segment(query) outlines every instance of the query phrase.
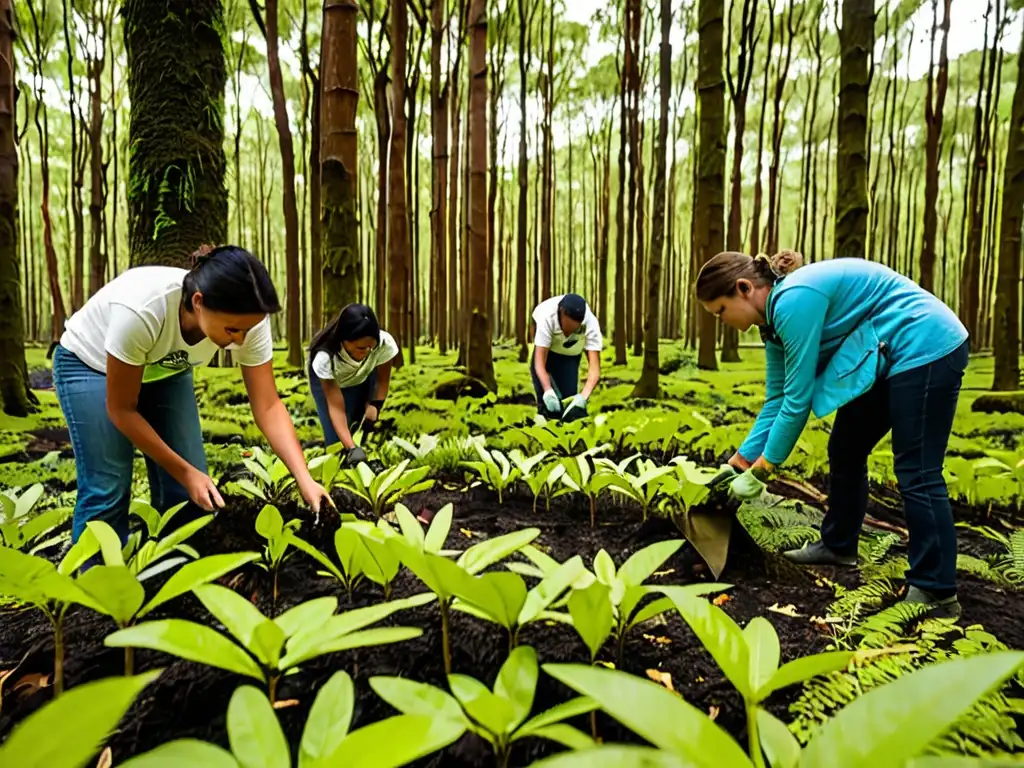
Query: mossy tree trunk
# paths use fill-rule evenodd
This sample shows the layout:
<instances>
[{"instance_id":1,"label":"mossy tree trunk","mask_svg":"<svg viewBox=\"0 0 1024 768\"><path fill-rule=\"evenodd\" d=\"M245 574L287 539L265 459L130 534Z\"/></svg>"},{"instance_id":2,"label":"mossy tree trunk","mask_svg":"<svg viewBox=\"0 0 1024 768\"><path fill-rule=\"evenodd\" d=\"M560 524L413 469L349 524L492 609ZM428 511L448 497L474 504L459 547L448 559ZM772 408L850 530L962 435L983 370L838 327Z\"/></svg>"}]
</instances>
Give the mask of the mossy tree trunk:
<instances>
[{"instance_id":1,"label":"mossy tree trunk","mask_svg":"<svg viewBox=\"0 0 1024 768\"><path fill-rule=\"evenodd\" d=\"M723 26L724 0L700 0L698 14L699 44L697 85L700 120L695 210L696 221L695 240L699 264L704 264L724 248L724 208L725 128L723 62ZM707 370L717 370L716 344L717 318L701 309L698 359L698 367Z\"/></svg>"},{"instance_id":2,"label":"mossy tree trunk","mask_svg":"<svg viewBox=\"0 0 1024 768\"><path fill-rule=\"evenodd\" d=\"M405 166L407 133L406 104L406 51L408 27L408 12L405 2L394 2L390 10L391 20L391 90L392 121L389 163L389 190L388 199L390 223L388 241L389 330L401 349L408 340L404 336L409 308L409 243L406 170Z\"/></svg>"},{"instance_id":3,"label":"mossy tree trunk","mask_svg":"<svg viewBox=\"0 0 1024 768\"><path fill-rule=\"evenodd\" d=\"M470 179L468 192L469 210L469 323L467 365L469 376L478 379L491 391L497 391L492 356L488 296L492 290L488 266L488 144L487 115L488 111L487 14L487 0L472 0L469 19L470 36L468 144Z\"/></svg>"},{"instance_id":4,"label":"mossy tree trunk","mask_svg":"<svg viewBox=\"0 0 1024 768\"><path fill-rule=\"evenodd\" d=\"M868 159L867 134L869 81L868 60L874 44L874 0L843 0L842 25L839 31L841 59L837 138L836 215L834 227L834 257L864 257L867 252L867 227L869 211L867 192Z\"/></svg>"},{"instance_id":5,"label":"mossy tree trunk","mask_svg":"<svg viewBox=\"0 0 1024 768\"><path fill-rule=\"evenodd\" d=\"M652 238L648 264L646 314L643 369L641 375L632 393L634 397L657 397L659 389L659 345L661 304L660 299L662 260L665 241L666 206L666 175L669 116L669 102L671 91L671 50L670 36L672 19L671 0L661 0L661 36L659 66L660 109L655 162L656 172L654 187L654 213L652 225Z\"/></svg>"},{"instance_id":6,"label":"mossy tree trunk","mask_svg":"<svg viewBox=\"0 0 1024 768\"><path fill-rule=\"evenodd\" d=\"M1019 67L1013 99L1004 172L999 251L997 273L994 326L994 343L995 367L993 390L1010 391L1020 389L1020 373L1018 352L1020 345L1019 323L1020 317L1021 231L1024 214L1024 67ZM1024 39L1022 39L1019 61L1024 60Z\"/></svg>"},{"instance_id":7,"label":"mossy tree trunk","mask_svg":"<svg viewBox=\"0 0 1024 768\"><path fill-rule=\"evenodd\" d=\"M14 49L13 10L11 0L0 0L0 359L4 360L0 368L0 402L6 415L25 416L35 409L34 398L28 388L24 343L24 330L21 300L21 281L18 242L18 182L19 160L16 142L15 107Z\"/></svg>"},{"instance_id":8,"label":"mossy tree trunk","mask_svg":"<svg viewBox=\"0 0 1024 768\"><path fill-rule=\"evenodd\" d=\"M188 266L190 254L204 243L223 243L227 235L228 197L225 185L224 98L227 75L222 36L224 24L222 0L125 0L122 11L128 66L128 86L131 108L128 200L130 260L132 265L154 264Z\"/></svg>"},{"instance_id":9,"label":"mossy tree trunk","mask_svg":"<svg viewBox=\"0 0 1024 768\"><path fill-rule=\"evenodd\" d=\"M939 156L943 125L943 111L948 85L948 40L950 25L951 0L943 0L944 12L941 27L942 32L937 75L933 86L932 63L930 58L925 105L925 121L927 130L925 152L925 177L923 239L919 265L921 286L934 294L934 275L936 260L937 211L939 188ZM938 16L938 0L932 0L933 21L930 42L932 56L934 51L936 31L939 27Z\"/></svg>"},{"instance_id":10,"label":"mossy tree trunk","mask_svg":"<svg viewBox=\"0 0 1024 768\"><path fill-rule=\"evenodd\" d=\"M326 319L334 318L345 305L357 301L360 294L361 267L357 197L358 174L356 116L359 93L357 58L357 34L358 6L354 0L325 0L323 7L323 24L321 128L321 155L322 233L324 312Z\"/></svg>"}]
</instances>

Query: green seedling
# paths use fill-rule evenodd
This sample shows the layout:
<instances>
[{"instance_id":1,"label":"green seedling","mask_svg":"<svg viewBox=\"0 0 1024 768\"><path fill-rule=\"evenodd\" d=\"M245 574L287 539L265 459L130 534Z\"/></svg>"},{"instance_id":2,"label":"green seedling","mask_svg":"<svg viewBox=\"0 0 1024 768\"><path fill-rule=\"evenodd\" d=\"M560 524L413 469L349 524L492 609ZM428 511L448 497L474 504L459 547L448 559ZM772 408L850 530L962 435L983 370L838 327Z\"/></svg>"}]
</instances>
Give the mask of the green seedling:
<instances>
[{"instance_id":1,"label":"green seedling","mask_svg":"<svg viewBox=\"0 0 1024 768\"><path fill-rule=\"evenodd\" d=\"M430 466L408 469L410 460L406 459L394 466L376 475L364 461L356 467L342 470L339 477L338 484L366 502L377 517L381 517L389 506L394 504L407 495L427 490L433 486L435 480L426 478L430 471Z\"/></svg>"},{"instance_id":2,"label":"green seedling","mask_svg":"<svg viewBox=\"0 0 1024 768\"><path fill-rule=\"evenodd\" d=\"M288 742L275 713L272 701L256 688L246 685L236 689L227 708L227 728L230 751L216 745L192 739L178 739L126 761L121 768L162 768L166 766L202 766L206 768L253 768L260 766L279 768L329 768L333 766L365 766L369 768L398 768L451 744L464 733L465 727L457 722L425 715L402 715L391 717L356 730L350 730L355 708L355 690L351 677L344 671L336 671L318 692L313 702L301 736L297 763L293 763Z\"/></svg>"},{"instance_id":3,"label":"green seedling","mask_svg":"<svg viewBox=\"0 0 1024 768\"><path fill-rule=\"evenodd\" d=\"M461 550L447 550L442 548L449 534L453 518L453 505L450 503L443 506L432 518L426 531L416 517L402 504L396 504L394 512L403 536L410 545L420 548L422 551L445 556L455 556L461 554Z\"/></svg>"},{"instance_id":4,"label":"green seedling","mask_svg":"<svg viewBox=\"0 0 1024 768\"><path fill-rule=\"evenodd\" d=\"M584 768L613 765L601 756L605 749L617 749L615 768L636 768L651 766L693 766L697 768L754 768L765 765L764 753L773 768L861 768L865 766L932 768L936 759L920 760L931 743L986 694L1000 685L1024 665L1024 652L1004 651L934 663L864 693L822 726L803 749L783 723L763 709L758 711L759 740L749 757L728 733L697 708L659 684L620 671L575 664L544 664L544 671L577 692L594 700L601 709L653 745L654 749L634 748L625 752L617 745L556 757L536 763L537 768Z\"/></svg>"},{"instance_id":5,"label":"green seedling","mask_svg":"<svg viewBox=\"0 0 1024 768\"><path fill-rule=\"evenodd\" d=\"M252 479L245 478L235 481L234 485L244 494L271 504L279 504L286 501L296 481L282 460L258 446L249 449L252 458L243 458L242 462L252 475Z\"/></svg>"},{"instance_id":6,"label":"green seedling","mask_svg":"<svg viewBox=\"0 0 1024 768\"><path fill-rule=\"evenodd\" d=\"M528 720L533 704L539 674L536 653L530 646L520 646L513 650L499 671L492 691L476 679L465 675L449 674L447 678L451 693L430 685L396 677L370 677L370 685L378 695L402 713L457 723L488 741L494 750L497 767L507 767L512 745L522 738L544 738L576 750L588 750L594 747L593 739L563 721L572 717L590 712L598 707L593 701L585 697L579 697L554 707Z\"/></svg>"},{"instance_id":7,"label":"green seedling","mask_svg":"<svg viewBox=\"0 0 1024 768\"><path fill-rule=\"evenodd\" d=\"M329 494L337 484L342 470L342 460L340 454L342 443L335 443L327 448L325 453L315 457L309 461L308 466L312 477L320 483Z\"/></svg>"},{"instance_id":8,"label":"green seedling","mask_svg":"<svg viewBox=\"0 0 1024 768\"><path fill-rule=\"evenodd\" d=\"M366 578L382 587L385 599L390 601L391 593L391 586L401 567L401 561L396 551L388 545L388 540L396 535L391 525L381 517L375 526L367 521L355 520L346 523L360 536L365 550L365 557L362 563L363 572Z\"/></svg>"},{"instance_id":9,"label":"green seedling","mask_svg":"<svg viewBox=\"0 0 1024 768\"><path fill-rule=\"evenodd\" d=\"M256 564L271 574L273 583L272 590L272 603L276 606L278 595L278 577L281 565L292 553L288 551L293 541L294 532L301 526L301 520L296 518L285 522L279 510L275 506L267 504L263 507L256 520L255 527L258 534L268 542L264 548L262 560Z\"/></svg>"},{"instance_id":10,"label":"green seedling","mask_svg":"<svg viewBox=\"0 0 1024 768\"><path fill-rule=\"evenodd\" d=\"M291 545L315 560L324 568L317 575L332 577L338 580L351 601L355 589L365 577L365 569L369 555L363 542L363 537L350 525L344 524L336 530L334 537L334 547L337 560L333 561L325 554L304 540L293 534L290 538Z\"/></svg>"},{"instance_id":11,"label":"green seedling","mask_svg":"<svg viewBox=\"0 0 1024 768\"><path fill-rule=\"evenodd\" d=\"M535 621L548 619L547 609L567 591L576 580L586 572L581 557L577 555L556 567L529 591L522 576L513 572L494 572L482 574L474 589L465 590L451 606L455 609L500 625L508 632L510 651L518 645L519 631L526 625Z\"/></svg>"},{"instance_id":12,"label":"green seedling","mask_svg":"<svg viewBox=\"0 0 1024 768\"><path fill-rule=\"evenodd\" d=\"M437 598L441 617L443 658L446 674L451 674L450 625L450 609L456 597L477 595L480 589L477 575L490 566L502 560L528 544L540 534L539 528L528 528L481 542L467 549L456 562L440 555L431 553L409 543L404 537L393 533L386 541L405 566L416 575Z\"/></svg>"},{"instance_id":13,"label":"green seedling","mask_svg":"<svg viewBox=\"0 0 1024 768\"><path fill-rule=\"evenodd\" d=\"M723 494L726 489L725 485L712 489L708 485L718 472L699 467L685 457L676 457L670 463L674 471L663 476L660 490L662 494L661 507L669 516L673 523L703 559L714 577L719 578L726 564L731 536L733 515L727 510L712 507L707 503L712 497L712 492Z\"/></svg>"},{"instance_id":14,"label":"green seedling","mask_svg":"<svg viewBox=\"0 0 1024 768\"><path fill-rule=\"evenodd\" d=\"M479 476L480 480L470 485L471 488L481 484L497 492L499 505L503 503L503 495L506 489L514 485L520 475L519 469L513 466L508 457L498 449L488 449L479 445L475 445L480 461L461 461L462 466L469 468Z\"/></svg>"},{"instance_id":15,"label":"green seedling","mask_svg":"<svg viewBox=\"0 0 1024 768\"><path fill-rule=\"evenodd\" d=\"M613 473L614 477L609 484L609 490L626 496L641 506L643 520L647 519L651 506L667 486L674 487L668 476L675 472L674 466L658 466L652 461L642 459L638 456L633 456L617 464L606 459L598 459L603 471ZM636 458L638 474L629 474L625 469Z\"/></svg>"},{"instance_id":16,"label":"green seedling","mask_svg":"<svg viewBox=\"0 0 1024 768\"><path fill-rule=\"evenodd\" d=\"M596 528L596 501L601 492L614 483L617 476L614 472L607 471L603 465L595 463L594 452L589 452L569 458L562 461L565 471L561 476L562 483L572 491L585 495L589 503L590 519L590 528Z\"/></svg>"},{"instance_id":17,"label":"green seedling","mask_svg":"<svg viewBox=\"0 0 1024 768\"><path fill-rule=\"evenodd\" d=\"M17 495L13 489L0 493L0 544L15 549L22 550L51 532L65 521L72 512L68 508L56 509L35 513L34 511L44 493L43 484L34 484ZM51 541L44 541L33 549L33 553L53 542Z\"/></svg>"},{"instance_id":18,"label":"green seedling","mask_svg":"<svg viewBox=\"0 0 1024 768\"><path fill-rule=\"evenodd\" d=\"M140 675L129 677L112 677L82 684L46 704L15 727L0 748L0 765L21 768L82 768L94 764L95 756L142 690L159 676L162 670L153 670Z\"/></svg>"},{"instance_id":19,"label":"green seedling","mask_svg":"<svg viewBox=\"0 0 1024 768\"><path fill-rule=\"evenodd\" d=\"M265 684L270 698L274 702L279 679L310 659L327 654L359 647L383 645L415 638L422 634L422 630L410 627L389 627L365 628L401 610L425 604L434 598L427 594L358 609L335 615L337 597L324 597L305 602L272 619L265 616L250 602L228 588L212 583L194 588L194 593L234 640L206 625L181 619L166 619L143 623L111 634L104 641L108 647L149 648L253 678Z\"/></svg>"},{"instance_id":20,"label":"green seedling","mask_svg":"<svg viewBox=\"0 0 1024 768\"><path fill-rule=\"evenodd\" d=\"M140 500L136 500L131 503L130 512L142 520L145 527L145 537L142 531L133 531L122 551L124 563L142 581L198 558L198 552L184 542L213 520L213 515L205 515L195 519L164 535L173 519L189 502L184 502L168 509L162 514L149 504Z\"/></svg>"}]
</instances>

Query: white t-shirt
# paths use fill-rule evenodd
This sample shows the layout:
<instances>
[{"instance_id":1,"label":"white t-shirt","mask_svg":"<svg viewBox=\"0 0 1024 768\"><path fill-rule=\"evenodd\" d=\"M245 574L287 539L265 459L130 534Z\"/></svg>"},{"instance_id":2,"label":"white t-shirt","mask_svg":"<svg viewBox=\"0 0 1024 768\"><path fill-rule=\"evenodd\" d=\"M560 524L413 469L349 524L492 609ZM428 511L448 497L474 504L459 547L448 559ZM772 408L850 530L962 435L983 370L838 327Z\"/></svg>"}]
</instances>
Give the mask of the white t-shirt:
<instances>
[{"instance_id":1,"label":"white t-shirt","mask_svg":"<svg viewBox=\"0 0 1024 768\"><path fill-rule=\"evenodd\" d=\"M183 279L188 272L184 269L160 266L142 266L127 270L105 285L68 319L60 344L91 368L105 374L107 352L128 365L145 365L143 381L148 382L165 378L192 367L208 363L216 353L218 346L207 337L191 347L182 337L179 319ZM227 347L241 366L258 366L272 360L272 334L269 316L248 332L242 345L232 344Z\"/></svg>"},{"instance_id":2,"label":"white t-shirt","mask_svg":"<svg viewBox=\"0 0 1024 768\"><path fill-rule=\"evenodd\" d=\"M534 309L532 317L536 325L535 346L546 347L555 353L570 356L579 356L584 351L601 351L603 347L603 339L598 321L587 304L584 320L577 330L568 337L564 336L558 316L558 306L563 296L556 296L542 302ZM579 343L580 338L584 338L584 344Z\"/></svg>"},{"instance_id":3,"label":"white t-shirt","mask_svg":"<svg viewBox=\"0 0 1024 768\"><path fill-rule=\"evenodd\" d=\"M362 362L355 361L342 347L337 355L331 355L320 349L314 357L312 363L313 373L320 379L329 380L333 379L339 387L346 388L358 385L364 382L378 366L391 360L398 355L399 349L393 337L388 332L381 330L379 343Z\"/></svg>"}]
</instances>

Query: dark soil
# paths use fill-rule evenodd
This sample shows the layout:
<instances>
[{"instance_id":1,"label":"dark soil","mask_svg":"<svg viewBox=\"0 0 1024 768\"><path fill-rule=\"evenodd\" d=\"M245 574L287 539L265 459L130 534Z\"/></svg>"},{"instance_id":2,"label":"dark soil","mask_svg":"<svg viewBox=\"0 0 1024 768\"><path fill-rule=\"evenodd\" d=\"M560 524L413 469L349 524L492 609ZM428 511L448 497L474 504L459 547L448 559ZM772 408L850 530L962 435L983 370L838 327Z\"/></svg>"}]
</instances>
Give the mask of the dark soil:
<instances>
[{"instance_id":1,"label":"dark soil","mask_svg":"<svg viewBox=\"0 0 1024 768\"><path fill-rule=\"evenodd\" d=\"M467 493L438 487L404 501L412 511L435 510L451 501L457 514L446 547L460 550L480 540L527 527L541 529L536 543L559 561L579 553L589 566L599 549L606 549L618 566L644 546L679 535L668 521L656 517L641 523L637 511L599 502L596 529L590 529L587 505L556 498L549 511L532 512L529 495L510 494L500 507L492 493L480 488ZM827 580L856 583L855 572L824 568L806 572L759 550L737 524L726 569L719 581L733 585L721 607L742 625L755 616L765 616L779 632L783 661L825 650L828 640L810 619L825 614L834 597ZM136 671L164 667L163 675L138 698L111 741L115 764L176 738L200 738L227 746L224 714L235 687L255 681L150 651L136 651ZM397 645L359 649L314 659L281 683L277 699L298 701L277 713L295 750L314 694L335 670L346 669L357 683L356 728L395 714L367 685L369 676L402 675L437 685L444 685L439 614L436 603L394 615L386 624L422 627L423 636ZM745 739L745 718L740 697L677 614L635 629L626 642L623 670L645 677L649 670L670 674L673 686L691 704L714 715L718 723L738 739ZM49 689L11 692L18 683L52 671L52 632L38 611L0 612L0 670L21 664L4 686L0 736L50 698ZM338 595L341 611L380 601L380 589L371 584L358 588L351 601L335 581L316 575L318 567L299 552L286 561L279 576L279 598L274 606L270 576L252 564L221 581L249 597L268 616L322 595ZM69 687L123 671L123 651L105 648L101 639L115 628L111 621L77 608L66 619L65 677ZM452 650L454 669L492 685L509 647L503 629L453 611ZM1024 595L1002 592L989 584L965 578L961 593L966 623L980 623L1013 647L1024 648L1024 628L1019 625ZM234 498L214 522L190 541L202 554L258 550L263 546L253 527L260 504ZM587 651L570 626L537 624L524 628L519 640L536 648L540 662L587 662ZM453 745L417 765L457 768L492 764L488 744L468 734ZM679 584L710 580L710 575L687 544L658 571L654 583ZM292 508L286 512L305 518L299 535L329 553L339 519L329 514L315 525L308 512ZM196 598L187 594L149 617L177 616L209 624L214 622ZM538 713L574 695L542 672L532 712ZM519 767L560 748L548 742L528 740L518 745L510 763ZM610 718L598 715L599 734L605 741L637 741L636 737ZM395 598L423 592L425 588L408 571L401 571L394 586ZM787 719L787 707L799 688L778 693L768 704L774 713ZM599 656L602 661L615 662L612 643ZM573 724L589 731L588 718L580 717ZM772 609L795 610L795 618Z\"/></svg>"}]
</instances>

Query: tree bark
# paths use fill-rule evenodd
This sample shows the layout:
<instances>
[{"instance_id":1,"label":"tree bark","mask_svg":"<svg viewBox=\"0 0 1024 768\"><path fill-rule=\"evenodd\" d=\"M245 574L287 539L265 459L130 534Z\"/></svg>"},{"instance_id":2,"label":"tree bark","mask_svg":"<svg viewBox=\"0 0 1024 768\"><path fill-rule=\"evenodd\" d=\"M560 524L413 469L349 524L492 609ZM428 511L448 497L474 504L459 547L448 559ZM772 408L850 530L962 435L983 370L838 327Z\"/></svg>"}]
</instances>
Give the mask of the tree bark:
<instances>
[{"instance_id":1,"label":"tree bark","mask_svg":"<svg viewBox=\"0 0 1024 768\"><path fill-rule=\"evenodd\" d=\"M407 327L409 270L409 242L406 171L405 166L407 120L406 115L406 55L408 20L406 3L394 2L391 8L391 78L392 82L391 101L392 124L389 169L389 218L390 222L388 242L389 282L389 328L400 348L407 339L402 339L402 331Z\"/></svg>"},{"instance_id":2,"label":"tree bark","mask_svg":"<svg viewBox=\"0 0 1024 768\"><path fill-rule=\"evenodd\" d=\"M323 43L321 67L320 169L323 296L325 319L333 318L347 305L358 301L361 281L361 262L357 196L358 172L358 137L356 123L359 95L357 59L357 35L358 7L355 0L325 0L323 6Z\"/></svg>"},{"instance_id":3,"label":"tree bark","mask_svg":"<svg viewBox=\"0 0 1024 768\"><path fill-rule=\"evenodd\" d=\"M934 271L936 260L936 249L937 212L939 188L939 163L940 145L943 127L943 111L948 84L948 39L950 24L950 13L952 0L943 0L944 12L941 28L942 34L937 77L934 84L934 101L933 96L933 82L931 60L929 67L925 108L926 137L925 156L925 178L923 240L920 256L920 285L927 290L934 293ZM933 22L931 34L931 50L933 55L938 21L938 0L932 0Z\"/></svg>"},{"instance_id":4,"label":"tree bark","mask_svg":"<svg viewBox=\"0 0 1024 768\"><path fill-rule=\"evenodd\" d=\"M695 232L700 264L704 264L724 248L724 200L725 132L723 62L723 0L700 0L698 14L699 44L697 89L700 119L697 163L698 168L694 214L697 218ZM713 314L701 311L698 359L698 368L715 371L718 367L715 349L717 320Z\"/></svg>"},{"instance_id":5,"label":"tree bark","mask_svg":"<svg viewBox=\"0 0 1024 768\"><path fill-rule=\"evenodd\" d=\"M539 5L539 0L533 0L527 15L524 4L527 0L517 0L519 27L519 83L520 128L519 132L517 181L518 187L517 220L515 326L520 362L526 362L528 353L527 324L527 292L528 180L529 166L527 146L527 119L528 73L532 55L530 31L535 13Z\"/></svg>"},{"instance_id":6,"label":"tree bark","mask_svg":"<svg viewBox=\"0 0 1024 768\"><path fill-rule=\"evenodd\" d=\"M874 43L874 0L843 0L843 21L839 33L841 54L837 141L836 208L834 230L834 257L863 257L867 251L867 222L869 211L867 195L868 150L867 144L868 98L870 85L868 71L868 58Z\"/></svg>"},{"instance_id":7,"label":"tree bark","mask_svg":"<svg viewBox=\"0 0 1024 768\"><path fill-rule=\"evenodd\" d=\"M432 157L432 185L431 246L434 281L434 313L439 350L442 355L447 353L448 343L448 316L447 267L448 253L447 230L447 181L449 157L448 143L449 97L449 81L442 82L442 50L447 29L445 14L446 4L434 1L431 6L431 115L433 150Z\"/></svg>"},{"instance_id":8,"label":"tree bark","mask_svg":"<svg viewBox=\"0 0 1024 768\"><path fill-rule=\"evenodd\" d=\"M768 100L769 78L771 68L770 64L774 39L774 26L775 4L774 0L768 0L768 33L765 62L763 74L761 107L758 128L758 139L756 165L754 180L753 205L750 223L749 248L752 254L760 253L760 224L763 201L763 184L762 179L765 119Z\"/></svg>"},{"instance_id":9,"label":"tree bark","mask_svg":"<svg viewBox=\"0 0 1024 768\"><path fill-rule=\"evenodd\" d=\"M224 26L222 0L125 0L122 11L128 66L128 90L131 107L128 200L131 265L152 264L188 266L190 254L203 244L224 242L227 235L228 196L224 179L226 164L223 121L211 117L223 114L227 72L220 30Z\"/></svg>"},{"instance_id":10,"label":"tree bark","mask_svg":"<svg viewBox=\"0 0 1024 768\"><path fill-rule=\"evenodd\" d=\"M628 141L628 74L630 70L631 46L629 40L629 27L630 5L626 4L624 12L623 35L623 58L619 73L620 79L619 97L620 105L618 162L618 185L616 215L615 292L615 323L613 335L613 343L615 351L615 365L626 365L626 333L628 322L626 307L626 294L628 287L624 270L625 203L626 177L626 149Z\"/></svg>"},{"instance_id":11,"label":"tree bark","mask_svg":"<svg viewBox=\"0 0 1024 768\"><path fill-rule=\"evenodd\" d=\"M105 282L106 264L106 254L102 247L104 204L105 170L102 155L103 108L101 79L105 66L105 57L108 33L106 25L101 23L99 7L94 5L92 13L93 36L98 48L95 55L89 57L87 63L90 103L89 143L90 147L90 228L89 295L95 294Z\"/></svg>"},{"instance_id":12,"label":"tree bark","mask_svg":"<svg viewBox=\"0 0 1024 768\"><path fill-rule=\"evenodd\" d=\"M661 0L661 33L659 79L660 107L655 163L654 204L651 245L648 262L646 321L642 373L632 393L633 397L657 397L659 390L659 345L661 302L660 298L662 258L665 242L667 145L669 133L669 102L671 91L671 79L672 47L669 39L672 21L671 0Z\"/></svg>"}]
</instances>

